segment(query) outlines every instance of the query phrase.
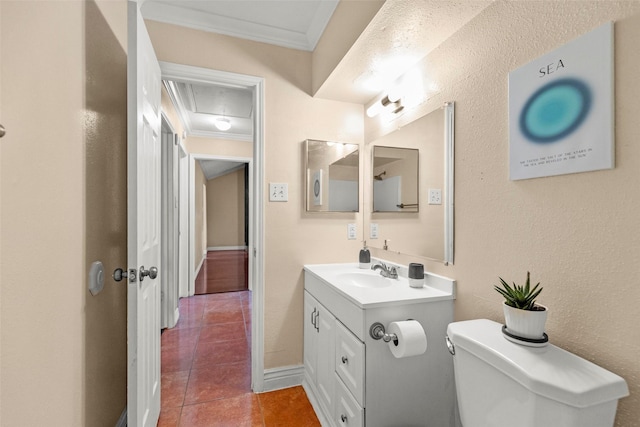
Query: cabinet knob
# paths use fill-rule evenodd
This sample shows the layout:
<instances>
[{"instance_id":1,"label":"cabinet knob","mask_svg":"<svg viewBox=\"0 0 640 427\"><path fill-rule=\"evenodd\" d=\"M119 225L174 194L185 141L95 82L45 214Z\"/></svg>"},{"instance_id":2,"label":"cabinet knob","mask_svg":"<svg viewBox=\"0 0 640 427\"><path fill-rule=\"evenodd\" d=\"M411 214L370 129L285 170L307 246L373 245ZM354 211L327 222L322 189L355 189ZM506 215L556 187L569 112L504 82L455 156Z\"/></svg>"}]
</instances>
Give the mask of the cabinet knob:
<instances>
[{"instance_id":1,"label":"cabinet knob","mask_svg":"<svg viewBox=\"0 0 640 427\"><path fill-rule=\"evenodd\" d=\"M341 360L343 364L347 364L348 362L348 358L345 356L343 356L342 355Z\"/></svg>"}]
</instances>

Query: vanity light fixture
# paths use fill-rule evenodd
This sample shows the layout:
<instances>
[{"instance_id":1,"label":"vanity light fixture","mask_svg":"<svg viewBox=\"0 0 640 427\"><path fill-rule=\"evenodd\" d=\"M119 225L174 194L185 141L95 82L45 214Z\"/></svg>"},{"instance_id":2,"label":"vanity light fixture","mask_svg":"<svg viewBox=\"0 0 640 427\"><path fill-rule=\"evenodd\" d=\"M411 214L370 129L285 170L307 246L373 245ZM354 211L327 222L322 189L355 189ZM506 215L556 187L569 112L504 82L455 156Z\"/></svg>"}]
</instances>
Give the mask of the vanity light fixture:
<instances>
[{"instance_id":1,"label":"vanity light fixture","mask_svg":"<svg viewBox=\"0 0 640 427\"><path fill-rule=\"evenodd\" d=\"M376 102L369 107L366 112L367 116L372 118L376 116L384 111L388 111L395 115L404 109L404 107L401 102L401 95L399 91L391 91L379 101Z\"/></svg>"},{"instance_id":2,"label":"vanity light fixture","mask_svg":"<svg viewBox=\"0 0 640 427\"><path fill-rule=\"evenodd\" d=\"M226 131L230 129L231 128L231 124L229 120L223 116L224 117L217 118L214 122L214 124L218 130L222 131Z\"/></svg>"}]
</instances>

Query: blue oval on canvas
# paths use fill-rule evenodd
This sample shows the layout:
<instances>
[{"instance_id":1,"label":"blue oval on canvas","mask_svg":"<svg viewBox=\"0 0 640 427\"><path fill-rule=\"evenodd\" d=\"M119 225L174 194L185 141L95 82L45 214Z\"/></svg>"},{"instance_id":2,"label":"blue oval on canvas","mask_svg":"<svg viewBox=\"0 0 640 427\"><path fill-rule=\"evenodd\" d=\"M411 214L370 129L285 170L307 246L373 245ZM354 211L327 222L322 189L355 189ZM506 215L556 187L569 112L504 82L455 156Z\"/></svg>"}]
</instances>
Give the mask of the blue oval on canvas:
<instances>
[{"instance_id":1,"label":"blue oval on canvas","mask_svg":"<svg viewBox=\"0 0 640 427\"><path fill-rule=\"evenodd\" d=\"M561 79L550 83L537 90L527 101L521 113L519 122L522 133L530 140L537 143L551 143L562 139L576 130L584 121L591 107L591 92L586 84L576 79Z\"/></svg>"}]
</instances>

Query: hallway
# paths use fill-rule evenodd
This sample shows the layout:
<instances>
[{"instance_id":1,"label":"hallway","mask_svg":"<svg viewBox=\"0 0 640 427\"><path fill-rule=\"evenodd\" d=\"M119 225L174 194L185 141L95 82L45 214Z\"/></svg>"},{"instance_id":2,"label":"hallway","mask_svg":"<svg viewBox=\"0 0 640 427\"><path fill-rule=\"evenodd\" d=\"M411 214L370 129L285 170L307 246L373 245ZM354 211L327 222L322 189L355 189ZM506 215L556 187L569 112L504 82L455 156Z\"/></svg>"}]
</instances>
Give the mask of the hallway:
<instances>
[{"instance_id":1,"label":"hallway","mask_svg":"<svg viewBox=\"0 0 640 427\"><path fill-rule=\"evenodd\" d=\"M251 291L201 295L180 299L180 319L175 328L164 331L161 338L161 411L158 427L197 427L282 426L311 427L320 425L302 387L298 387L255 395L251 390Z\"/></svg>"}]
</instances>

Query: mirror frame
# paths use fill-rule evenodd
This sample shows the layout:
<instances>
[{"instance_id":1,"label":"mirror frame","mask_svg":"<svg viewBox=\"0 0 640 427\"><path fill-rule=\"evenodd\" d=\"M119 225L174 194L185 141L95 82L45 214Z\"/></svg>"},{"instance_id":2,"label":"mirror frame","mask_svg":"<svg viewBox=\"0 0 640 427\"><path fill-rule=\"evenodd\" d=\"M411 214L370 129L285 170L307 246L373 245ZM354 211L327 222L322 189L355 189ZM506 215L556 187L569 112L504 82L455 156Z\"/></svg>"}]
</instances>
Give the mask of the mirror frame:
<instances>
[{"instance_id":1,"label":"mirror frame","mask_svg":"<svg viewBox=\"0 0 640 427\"><path fill-rule=\"evenodd\" d=\"M362 147L358 144L333 141L329 141L314 139L306 139L303 143L304 167L304 195L304 211L307 213L359 213L361 210L361 172L362 168L361 161L361 157ZM310 191L312 178L311 174L309 158L309 147L311 143L323 143L328 146L335 145L340 145L346 147L355 147L354 151L344 156L342 159L352 155L357 155L357 161L356 200L356 210L329 210L327 201L327 209L320 209L316 210L308 208L313 204L314 195ZM332 165L329 164L326 172L323 173L323 169L319 169L320 176L323 181L326 179L322 176L326 174L327 184L330 179L328 168ZM320 189L321 198L323 197L322 194L329 191L329 185L324 189Z\"/></svg>"},{"instance_id":2,"label":"mirror frame","mask_svg":"<svg viewBox=\"0 0 640 427\"><path fill-rule=\"evenodd\" d=\"M444 104L445 124L445 185L446 191L445 196L445 208L444 264L446 265L454 263L454 171L455 125L455 102L447 102Z\"/></svg>"},{"instance_id":3,"label":"mirror frame","mask_svg":"<svg viewBox=\"0 0 640 427\"><path fill-rule=\"evenodd\" d=\"M395 213L404 214L419 213L420 197L420 181L419 179L420 163L419 159L420 153L418 148L391 147L382 145L371 145L371 167L372 171L371 186L372 195L371 200L371 213ZM403 210L400 205L395 205L400 209L392 210L376 210L375 207L376 194L375 189L375 170L376 149L399 150L414 151L415 157L416 174L414 178L415 180L416 191L415 196L415 206L406 207L407 210ZM399 202L403 205L403 200Z\"/></svg>"}]
</instances>

